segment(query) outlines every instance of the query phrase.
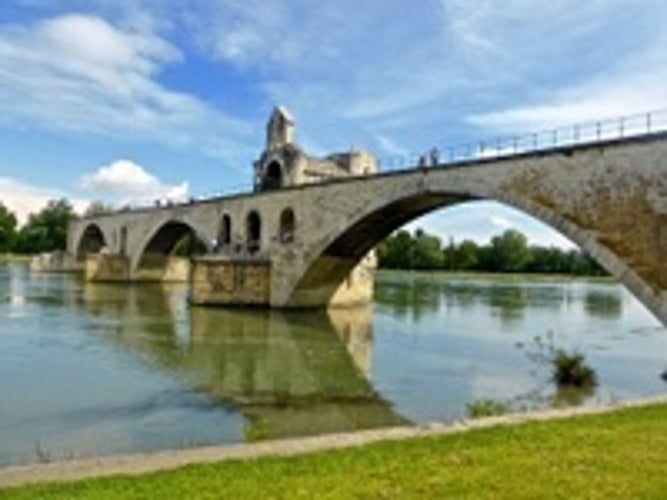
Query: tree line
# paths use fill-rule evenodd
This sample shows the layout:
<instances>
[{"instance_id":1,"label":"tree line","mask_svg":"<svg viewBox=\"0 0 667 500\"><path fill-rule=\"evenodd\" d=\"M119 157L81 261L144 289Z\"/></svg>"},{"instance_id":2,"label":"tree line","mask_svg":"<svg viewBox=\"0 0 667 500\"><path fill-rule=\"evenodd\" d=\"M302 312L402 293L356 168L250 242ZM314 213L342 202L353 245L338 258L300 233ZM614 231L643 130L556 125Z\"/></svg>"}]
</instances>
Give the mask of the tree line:
<instances>
[{"instance_id":1,"label":"tree line","mask_svg":"<svg viewBox=\"0 0 667 500\"><path fill-rule=\"evenodd\" d=\"M519 231L511 229L491 238L488 244L480 245L469 239L456 244L452 239L445 247L439 237L418 229L412 234L405 230L401 230L385 239L377 248L377 254L379 267L389 269L469 271L512 273L552 273L594 276L606 275L605 271L585 253L577 249L564 249L552 246L529 245L526 236Z\"/></svg>"},{"instance_id":2,"label":"tree line","mask_svg":"<svg viewBox=\"0 0 667 500\"><path fill-rule=\"evenodd\" d=\"M67 241L67 230L69 222L76 217L73 207L67 199L50 200L43 209L36 213L30 215L28 221L19 228L16 215L0 201L0 254L8 253L31 254L65 249Z\"/></svg>"}]
</instances>

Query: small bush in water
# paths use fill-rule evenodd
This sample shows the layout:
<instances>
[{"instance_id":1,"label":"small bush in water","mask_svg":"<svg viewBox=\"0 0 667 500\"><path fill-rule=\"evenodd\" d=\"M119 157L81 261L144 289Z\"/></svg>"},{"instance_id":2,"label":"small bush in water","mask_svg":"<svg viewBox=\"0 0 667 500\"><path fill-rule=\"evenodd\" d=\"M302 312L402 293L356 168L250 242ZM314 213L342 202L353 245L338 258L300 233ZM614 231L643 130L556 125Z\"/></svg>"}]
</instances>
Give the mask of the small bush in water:
<instances>
[{"instance_id":1,"label":"small bush in water","mask_svg":"<svg viewBox=\"0 0 667 500\"><path fill-rule=\"evenodd\" d=\"M593 387L597 385L597 379L595 371L586 364L584 355L580 352L576 352L569 353L563 349L556 349L551 358L551 362L553 367L553 380L559 387L566 386L580 387L581 388Z\"/></svg>"}]
</instances>

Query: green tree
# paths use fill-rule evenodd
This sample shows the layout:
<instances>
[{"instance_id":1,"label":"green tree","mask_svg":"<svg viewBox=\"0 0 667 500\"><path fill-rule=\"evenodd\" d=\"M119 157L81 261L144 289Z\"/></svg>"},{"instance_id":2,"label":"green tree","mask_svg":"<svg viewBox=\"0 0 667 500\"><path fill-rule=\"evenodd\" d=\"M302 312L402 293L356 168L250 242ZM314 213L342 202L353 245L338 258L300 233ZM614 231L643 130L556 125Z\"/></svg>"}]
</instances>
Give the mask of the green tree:
<instances>
[{"instance_id":1,"label":"green tree","mask_svg":"<svg viewBox=\"0 0 667 500\"><path fill-rule=\"evenodd\" d=\"M58 250L65 250L67 241L67 231L69 222L76 217L71 204L67 199L50 200L46 207L36 214L30 214L28 222L20 229L15 248L21 253L34 253Z\"/></svg>"},{"instance_id":2,"label":"green tree","mask_svg":"<svg viewBox=\"0 0 667 500\"><path fill-rule=\"evenodd\" d=\"M565 257L567 264L567 272L577 275L587 275L598 276L605 275L606 271L595 261L582 251L573 249L568 252Z\"/></svg>"},{"instance_id":3,"label":"green tree","mask_svg":"<svg viewBox=\"0 0 667 500\"><path fill-rule=\"evenodd\" d=\"M410 257L411 269L440 269L443 265L443 253L440 239L436 236L430 235L418 228L415 233L414 242L411 250Z\"/></svg>"},{"instance_id":4,"label":"green tree","mask_svg":"<svg viewBox=\"0 0 667 500\"><path fill-rule=\"evenodd\" d=\"M568 273L569 271L566 252L562 249L555 247L551 247L531 246L529 250L529 258L524 269L528 272L541 273Z\"/></svg>"},{"instance_id":5,"label":"green tree","mask_svg":"<svg viewBox=\"0 0 667 500\"><path fill-rule=\"evenodd\" d=\"M481 246L470 240L465 240L457 245L451 239L446 248L442 248L440 239L418 228L413 237L409 232L402 230L390 236L377 247L377 254L380 267L396 269L445 269L461 271L556 273L582 275L604 275L605 271L585 253L577 249L566 250L556 247L528 246L526 237L518 230L509 230L492 238L489 244Z\"/></svg>"},{"instance_id":6,"label":"green tree","mask_svg":"<svg viewBox=\"0 0 667 500\"><path fill-rule=\"evenodd\" d=\"M15 214L8 209L5 205L0 202L0 253L6 253L12 250L16 237L16 232L17 220Z\"/></svg>"},{"instance_id":7,"label":"green tree","mask_svg":"<svg viewBox=\"0 0 667 500\"><path fill-rule=\"evenodd\" d=\"M400 230L383 241L378 247L377 251L378 259L378 263L380 267L392 269L411 269L411 255L414 244L413 238L408 231Z\"/></svg>"},{"instance_id":8,"label":"green tree","mask_svg":"<svg viewBox=\"0 0 667 500\"><path fill-rule=\"evenodd\" d=\"M502 235L493 237L491 241L491 250L488 263L494 271L509 272L521 272L531 256L527 244L527 238L520 232L514 229L510 229L505 231Z\"/></svg>"},{"instance_id":9,"label":"green tree","mask_svg":"<svg viewBox=\"0 0 667 500\"><path fill-rule=\"evenodd\" d=\"M448 247L447 252L448 267L452 270L469 271L477 268L479 263L479 246L473 240L464 240L461 244L457 245L452 244Z\"/></svg>"}]
</instances>

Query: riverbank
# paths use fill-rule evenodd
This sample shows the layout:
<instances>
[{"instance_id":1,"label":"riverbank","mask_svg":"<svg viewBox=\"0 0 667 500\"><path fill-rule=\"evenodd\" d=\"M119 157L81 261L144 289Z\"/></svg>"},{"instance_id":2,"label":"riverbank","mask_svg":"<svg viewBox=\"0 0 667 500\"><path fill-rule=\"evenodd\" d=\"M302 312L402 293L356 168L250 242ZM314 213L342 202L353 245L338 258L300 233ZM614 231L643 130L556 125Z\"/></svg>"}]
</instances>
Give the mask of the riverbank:
<instances>
[{"instance_id":1,"label":"riverbank","mask_svg":"<svg viewBox=\"0 0 667 500\"><path fill-rule=\"evenodd\" d=\"M509 281L564 282L583 281L597 283L617 283L617 280L611 276L591 276L567 274L549 273L499 273L471 271L417 270L383 269L377 269L375 272L377 277L404 276L424 276L446 280L486 280Z\"/></svg>"},{"instance_id":2,"label":"riverbank","mask_svg":"<svg viewBox=\"0 0 667 500\"><path fill-rule=\"evenodd\" d=\"M31 259L31 255L8 254L0 254L0 264L12 262L16 262L29 263Z\"/></svg>"},{"instance_id":3,"label":"riverbank","mask_svg":"<svg viewBox=\"0 0 667 500\"><path fill-rule=\"evenodd\" d=\"M400 428L312 438L94 459L0 469L0 486L118 474L124 475L73 482L36 485L0 490L0 498L201 498L264 498L268 496L291 498L409 497L422 498L450 496L485 497L528 497L563 496L611 498L660 497L667 489L667 396L609 407L555 410L416 428Z\"/></svg>"}]
</instances>

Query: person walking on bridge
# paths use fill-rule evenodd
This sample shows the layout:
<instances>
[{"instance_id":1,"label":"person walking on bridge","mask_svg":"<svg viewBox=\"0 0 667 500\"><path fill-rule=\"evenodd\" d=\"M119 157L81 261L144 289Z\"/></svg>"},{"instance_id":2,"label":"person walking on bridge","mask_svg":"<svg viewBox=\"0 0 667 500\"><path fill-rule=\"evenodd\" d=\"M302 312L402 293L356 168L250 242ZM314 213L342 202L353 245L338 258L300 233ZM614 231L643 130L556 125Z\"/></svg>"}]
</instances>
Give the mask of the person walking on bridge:
<instances>
[{"instance_id":1,"label":"person walking on bridge","mask_svg":"<svg viewBox=\"0 0 667 500\"><path fill-rule=\"evenodd\" d=\"M437 147L433 147L430 152L430 159L431 165L432 167L436 167L439 165L440 161L440 153Z\"/></svg>"}]
</instances>

